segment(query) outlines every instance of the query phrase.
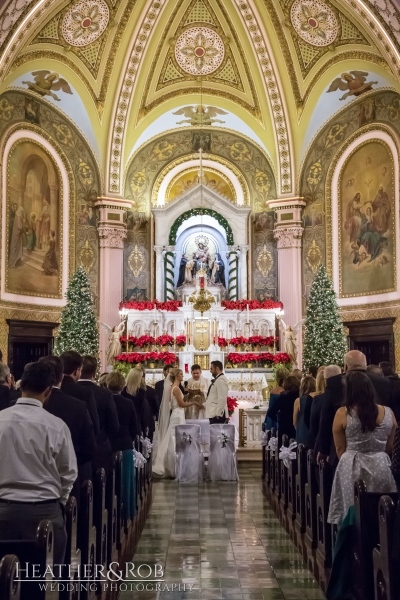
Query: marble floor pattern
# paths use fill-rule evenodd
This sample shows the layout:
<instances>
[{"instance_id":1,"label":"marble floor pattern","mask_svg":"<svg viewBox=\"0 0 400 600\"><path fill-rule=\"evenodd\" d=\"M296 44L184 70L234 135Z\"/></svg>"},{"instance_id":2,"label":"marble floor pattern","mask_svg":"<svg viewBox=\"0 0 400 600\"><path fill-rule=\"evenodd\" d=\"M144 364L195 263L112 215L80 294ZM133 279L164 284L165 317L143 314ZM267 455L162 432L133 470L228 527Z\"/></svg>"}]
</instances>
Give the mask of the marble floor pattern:
<instances>
[{"instance_id":1,"label":"marble floor pattern","mask_svg":"<svg viewBox=\"0 0 400 600\"><path fill-rule=\"evenodd\" d=\"M162 564L164 569L163 583L164 591L135 591L131 584L126 584L127 590L121 591L120 600L279 600L317 600L325 598L287 534L274 515L262 493L261 484L261 469L250 465L239 467L239 482L206 482L200 485L182 484L167 480L155 482L153 488L154 500L133 561L136 567L140 564Z\"/></svg>"}]
</instances>

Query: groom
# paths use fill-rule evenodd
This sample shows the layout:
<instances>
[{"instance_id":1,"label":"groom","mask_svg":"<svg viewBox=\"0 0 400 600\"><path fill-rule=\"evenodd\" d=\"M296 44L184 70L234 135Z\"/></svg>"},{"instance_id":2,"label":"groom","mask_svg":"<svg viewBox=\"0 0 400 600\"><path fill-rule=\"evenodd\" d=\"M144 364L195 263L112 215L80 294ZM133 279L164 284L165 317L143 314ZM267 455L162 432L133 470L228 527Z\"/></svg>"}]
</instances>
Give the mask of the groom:
<instances>
[{"instance_id":1,"label":"groom","mask_svg":"<svg viewBox=\"0 0 400 600\"><path fill-rule=\"evenodd\" d=\"M227 403L227 399L229 387L228 381L226 377L223 373L223 366L221 362L217 360L211 362L210 371L214 378L208 390L206 405L206 417L209 418L210 424L224 424L228 415Z\"/></svg>"}]
</instances>

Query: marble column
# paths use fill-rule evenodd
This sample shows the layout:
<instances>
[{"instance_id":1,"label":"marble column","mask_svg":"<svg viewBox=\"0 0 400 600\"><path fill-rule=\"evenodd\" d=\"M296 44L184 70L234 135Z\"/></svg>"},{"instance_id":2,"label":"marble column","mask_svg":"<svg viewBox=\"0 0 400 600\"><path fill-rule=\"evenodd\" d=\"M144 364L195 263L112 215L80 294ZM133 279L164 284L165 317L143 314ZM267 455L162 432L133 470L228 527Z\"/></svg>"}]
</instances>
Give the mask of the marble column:
<instances>
[{"instance_id":1,"label":"marble column","mask_svg":"<svg viewBox=\"0 0 400 600\"><path fill-rule=\"evenodd\" d=\"M99 222L98 227L100 250L99 321L106 324L111 328L120 322L119 304L123 298L123 257L124 241L127 235L124 214L131 206L131 202L118 198L99 197L95 204L99 211ZM100 358L103 369L106 365L106 353L108 345L108 334L104 328L100 326Z\"/></svg>"},{"instance_id":2,"label":"marble column","mask_svg":"<svg viewBox=\"0 0 400 600\"><path fill-rule=\"evenodd\" d=\"M302 222L302 210L306 203L301 197L272 200L268 202L269 208L277 213L277 220L274 232L274 236L277 241L278 257L278 282L279 298L284 306L284 315L283 319L286 325L294 327L302 320L302 281L301 254L303 227ZM300 325L296 342L298 354L296 363L301 367L302 357L302 329ZM282 343L280 348L284 349Z\"/></svg>"},{"instance_id":3,"label":"marble column","mask_svg":"<svg viewBox=\"0 0 400 600\"><path fill-rule=\"evenodd\" d=\"M248 245L241 245L240 248L240 254L238 263L239 283L239 299L247 299L248 289L247 284L248 280L247 273L247 254L249 247Z\"/></svg>"},{"instance_id":4,"label":"marble column","mask_svg":"<svg viewBox=\"0 0 400 600\"><path fill-rule=\"evenodd\" d=\"M158 245L153 247L156 256L155 259L155 299L163 300L164 284L164 267L163 246Z\"/></svg>"}]
</instances>

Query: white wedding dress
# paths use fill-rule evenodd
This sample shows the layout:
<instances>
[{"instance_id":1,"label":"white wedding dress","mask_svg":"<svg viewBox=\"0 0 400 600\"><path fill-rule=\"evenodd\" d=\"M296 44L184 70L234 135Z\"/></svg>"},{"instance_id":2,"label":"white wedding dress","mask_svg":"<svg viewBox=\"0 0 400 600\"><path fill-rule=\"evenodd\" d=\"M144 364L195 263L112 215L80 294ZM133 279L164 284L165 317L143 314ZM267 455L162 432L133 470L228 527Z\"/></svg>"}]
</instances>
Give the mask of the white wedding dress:
<instances>
[{"instance_id":1,"label":"white wedding dress","mask_svg":"<svg viewBox=\"0 0 400 600\"><path fill-rule=\"evenodd\" d=\"M170 400L172 411L170 416L168 429L163 437L160 436L157 453L152 470L153 474L158 477L170 477L175 478L175 473L176 451L175 446L176 442L175 435L175 427L178 425L185 425L185 409L180 407L179 406L175 397L173 394L173 390L179 386L174 385L170 391ZM165 399L163 398L163 403Z\"/></svg>"}]
</instances>

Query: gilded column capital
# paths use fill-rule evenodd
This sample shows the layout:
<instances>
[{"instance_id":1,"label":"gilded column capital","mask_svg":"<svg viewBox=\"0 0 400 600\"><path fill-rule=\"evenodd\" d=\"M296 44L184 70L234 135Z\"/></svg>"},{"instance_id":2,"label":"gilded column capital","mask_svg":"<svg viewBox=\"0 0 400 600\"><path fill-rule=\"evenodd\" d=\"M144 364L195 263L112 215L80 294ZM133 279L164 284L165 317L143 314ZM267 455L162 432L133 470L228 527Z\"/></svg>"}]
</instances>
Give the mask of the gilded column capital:
<instances>
[{"instance_id":1,"label":"gilded column capital","mask_svg":"<svg viewBox=\"0 0 400 600\"><path fill-rule=\"evenodd\" d=\"M274 231L274 237L277 241L277 249L288 248L301 248L302 241L303 227L299 226L292 226L288 227L280 227Z\"/></svg>"},{"instance_id":2,"label":"gilded column capital","mask_svg":"<svg viewBox=\"0 0 400 600\"><path fill-rule=\"evenodd\" d=\"M126 228L106 225L99 225L98 230L100 242L100 248L111 248L124 249L124 240L126 239L127 233Z\"/></svg>"}]
</instances>

